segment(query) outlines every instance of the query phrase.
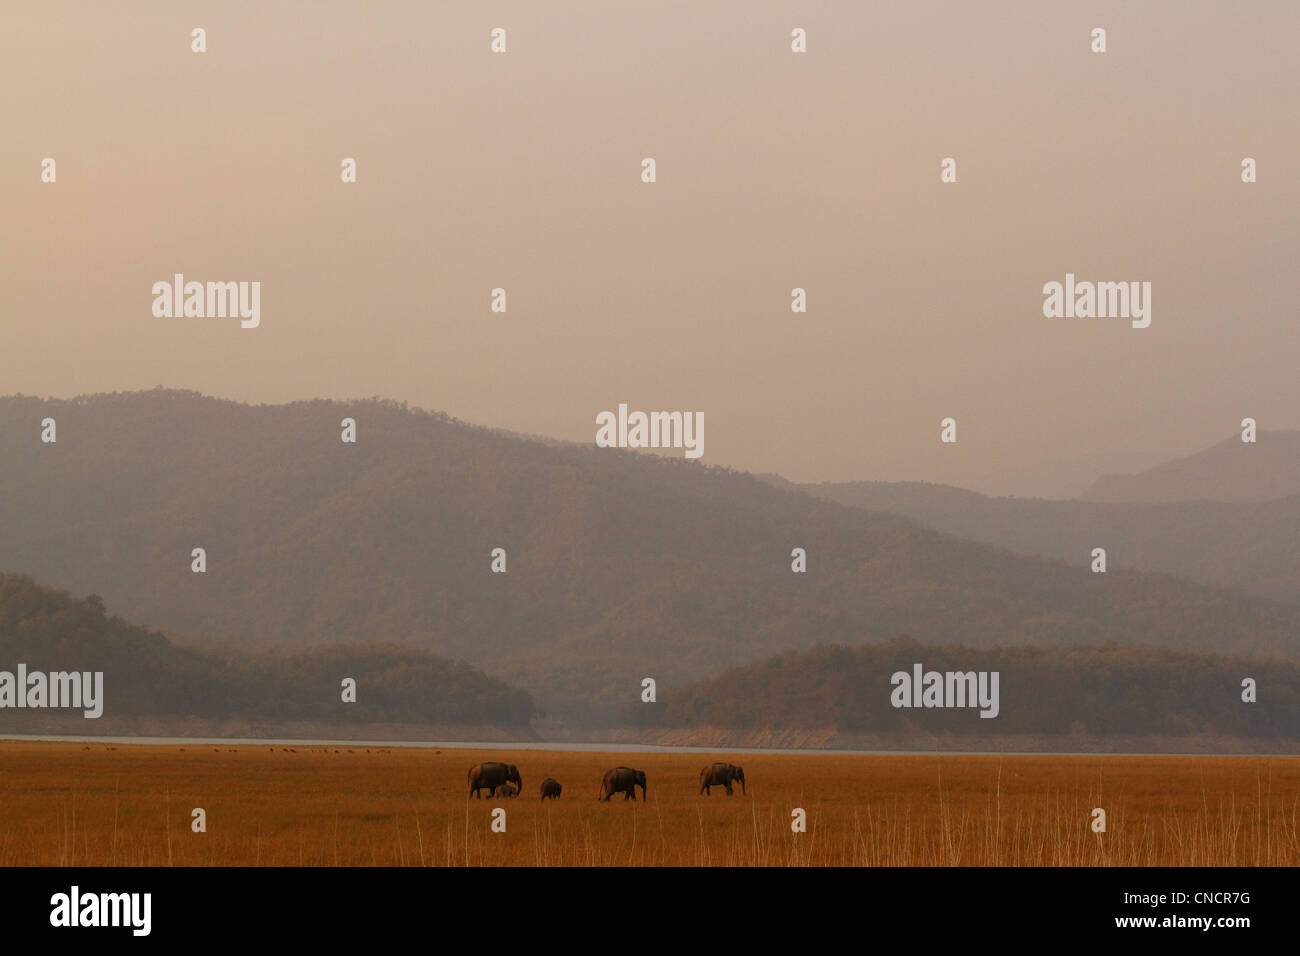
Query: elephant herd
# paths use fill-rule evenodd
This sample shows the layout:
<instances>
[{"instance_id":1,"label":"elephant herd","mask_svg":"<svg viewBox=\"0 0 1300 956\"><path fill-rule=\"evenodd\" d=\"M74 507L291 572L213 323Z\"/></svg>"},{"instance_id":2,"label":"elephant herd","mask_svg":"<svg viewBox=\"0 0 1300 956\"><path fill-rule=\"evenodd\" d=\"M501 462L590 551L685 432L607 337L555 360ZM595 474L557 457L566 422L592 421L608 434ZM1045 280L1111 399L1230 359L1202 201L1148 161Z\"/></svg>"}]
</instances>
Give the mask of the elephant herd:
<instances>
[{"instance_id":1,"label":"elephant herd","mask_svg":"<svg viewBox=\"0 0 1300 956\"><path fill-rule=\"evenodd\" d=\"M469 792L476 798L480 798L480 790L487 789L490 796L515 797L522 791L522 781L516 765L489 761L470 768L468 776ZM636 800L636 787L641 787L642 800L646 799L646 773L641 770L620 766L607 771L602 778L598 799L608 802L615 793L623 792L625 800ZM699 794L711 795L711 787L724 787L728 796L733 795L733 783L738 782L745 794L745 775L742 767L718 761L702 769L699 778ZM540 789L541 799L559 798L561 794L561 783L549 777L542 782Z\"/></svg>"}]
</instances>

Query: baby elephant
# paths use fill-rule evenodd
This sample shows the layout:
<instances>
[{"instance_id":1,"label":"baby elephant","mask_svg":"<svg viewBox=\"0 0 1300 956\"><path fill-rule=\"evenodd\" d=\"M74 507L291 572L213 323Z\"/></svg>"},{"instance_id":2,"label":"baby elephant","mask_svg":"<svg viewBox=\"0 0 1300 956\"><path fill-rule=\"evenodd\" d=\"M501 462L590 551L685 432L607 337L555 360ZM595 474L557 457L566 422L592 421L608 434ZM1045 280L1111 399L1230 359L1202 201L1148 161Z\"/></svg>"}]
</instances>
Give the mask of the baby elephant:
<instances>
[{"instance_id":1,"label":"baby elephant","mask_svg":"<svg viewBox=\"0 0 1300 956\"><path fill-rule=\"evenodd\" d=\"M552 778L547 777L541 784L540 794L543 801L549 797L557 799L561 796L561 784Z\"/></svg>"},{"instance_id":2,"label":"baby elephant","mask_svg":"<svg viewBox=\"0 0 1300 956\"><path fill-rule=\"evenodd\" d=\"M518 788L507 781L500 786L498 795L501 797L510 798L516 797L520 792Z\"/></svg>"}]
</instances>

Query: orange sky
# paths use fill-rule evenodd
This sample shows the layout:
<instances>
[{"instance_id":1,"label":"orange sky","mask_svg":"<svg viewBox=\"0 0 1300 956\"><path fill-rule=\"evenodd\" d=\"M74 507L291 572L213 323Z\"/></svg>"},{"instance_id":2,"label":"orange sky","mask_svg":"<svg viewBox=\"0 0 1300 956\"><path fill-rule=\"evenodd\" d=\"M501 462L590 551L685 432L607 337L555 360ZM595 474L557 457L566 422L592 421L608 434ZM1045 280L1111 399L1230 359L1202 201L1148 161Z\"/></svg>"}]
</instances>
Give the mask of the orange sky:
<instances>
[{"instance_id":1,"label":"orange sky","mask_svg":"<svg viewBox=\"0 0 1300 956\"><path fill-rule=\"evenodd\" d=\"M1292 2L1055 4L658 2L654 4L556 3L40 3L6 11L0 38L0 243L0 391L59 396L165 385L253 401L382 395L487 425L590 442L597 412L618 407L703 411L709 423L704 461L804 480L929 480L1021 494L1071 494L1102 471L1140 468L1226 438L1248 414L1264 429L1300 427L1296 271L1300 250L1300 5ZM1140 331L1119 320L1043 318L1041 286L1069 272L1083 279L1152 281L1153 324ZM194 279L261 281L262 323L154 318L150 286L178 272ZM958 419L958 445L939 444L939 419ZM489 53L491 27L508 29L509 53ZM1240 183L1241 157L1258 159L1259 183ZM339 182L342 157L357 157L359 183ZM809 53L788 52L793 26L808 30ZM1108 53L1089 52L1091 27L1108 29ZM809 313L789 312L792 287L808 289ZM942 157L957 158L958 183L939 184ZM489 292L505 286L510 311L489 313ZM658 183L640 183L641 157L657 158ZM42 157L58 160L58 184L39 182ZM191 27L207 29L208 53L190 53Z\"/></svg>"}]
</instances>

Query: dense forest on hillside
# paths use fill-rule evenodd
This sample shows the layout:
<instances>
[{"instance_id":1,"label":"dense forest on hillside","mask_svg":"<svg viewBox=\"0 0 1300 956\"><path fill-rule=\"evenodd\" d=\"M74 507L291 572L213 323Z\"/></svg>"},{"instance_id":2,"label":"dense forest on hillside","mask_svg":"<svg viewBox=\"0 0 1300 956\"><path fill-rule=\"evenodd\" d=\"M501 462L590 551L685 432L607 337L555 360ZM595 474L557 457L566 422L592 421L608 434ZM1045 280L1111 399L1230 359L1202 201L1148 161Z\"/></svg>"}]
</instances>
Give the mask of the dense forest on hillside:
<instances>
[{"instance_id":1,"label":"dense forest on hillside","mask_svg":"<svg viewBox=\"0 0 1300 956\"><path fill-rule=\"evenodd\" d=\"M0 398L0 566L79 594L98 593L115 612L190 646L319 653L324 644L399 644L468 662L527 691L550 718L589 726L616 725L648 675L664 687L703 679L736 665L819 643L865 644L912 632L935 644L992 645L1146 644L1193 650L1300 657L1300 609L1156 574L1134 573L1117 560L1104 576L1058 561L1021 556L930 530L910 518L853 508L782 489L747 474L676 458L582 445L547 445L379 400L252 406L171 390L58 399ZM339 441L344 416L357 420L357 444ZM40 422L57 419L58 443L40 442ZM807 549L807 574L791 573L791 550ZM507 549L508 573L490 572L491 551ZM206 548L207 573L191 573L191 550Z\"/></svg>"},{"instance_id":2,"label":"dense forest on hillside","mask_svg":"<svg viewBox=\"0 0 1300 956\"><path fill-rule=\"evenodd\" d=\"M165 636L108 616L97 594L76 600L64 592L42 587L26 576L0 573L0 669L14 673L20 662L31 671L104 672L104 716L149 716L329 721L337 723L495 723L527 727L534 711L530 696L459 662L450 662L410 647L337 645L315 651L286 654L201 651L174 646ZM10 729L20 729L22 720L49 712L0 710L0 721ZM343 704L340 683L345 676L357 680L357 702ZM96 733L95 721L87 719L85 733Z\"/></svg>"},{"instance_id":3,"label":"dense forest on hillside","mask_svg":"<svg viewBox=\"0 0 1300 956\"><path fill-rule=\"evenodd\" d=\"M978 649L920 644L907 637L880 644L853 648L831 645L784 654L729 671L708 681L692 683L663 696L663 709L628 713L644 726L767 729L835 728L842 732L915 730L962 734L1214 735L1262 739L1300 739L1300 666L1293 662L1186 653L1151 647L1089 646L1065 648L1025 647ZM927 671L999 671L1000 712L996 718L980 718L978 709L896 708L891 704L892 674L911 671L917 662ZM1242 679L1249 677L1257 681L1257 702L1242 702Z\"/></svg>"}]
</instances>

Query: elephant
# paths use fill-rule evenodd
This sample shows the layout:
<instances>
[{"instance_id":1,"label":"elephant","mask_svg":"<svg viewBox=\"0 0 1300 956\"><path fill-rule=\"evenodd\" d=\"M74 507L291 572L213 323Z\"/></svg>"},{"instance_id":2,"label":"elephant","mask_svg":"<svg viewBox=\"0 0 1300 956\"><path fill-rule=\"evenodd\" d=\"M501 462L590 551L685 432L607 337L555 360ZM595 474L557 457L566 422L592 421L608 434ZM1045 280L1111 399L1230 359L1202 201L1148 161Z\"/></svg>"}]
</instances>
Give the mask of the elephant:
<instances>
[{"instance_id":1,"label":"elephant","mask_svg":"<svg viewBox=\"0 0 1300 956\"><path fill-rule=\"evenodd\" d=\"M561 794L561 784L552 778L547 777L541 784L541 799L546 800L548 797L558 799Z\"/></svg>"},{"instance_id":2,"label":"elephant","mask_svg":"<svg viewBox=\"0 0 1300 956\"><path fill-rule=\"evenodd\" d=\"M520 790L512 784L508 782L502 784L499 789L499 796L505 798L512 798L518 796Z\"/></svg>"},{"instance_id":3,"label":"elephant","mask_svg":"<svg viewBox=\"0 0 1300 956\"><path fill-rule=\"evenodd\" d=\"M606 772L603 778L598 798L608 802L614 793L622 791L625 795L625 800L629 799L635 800L635 786L641 786L643 801L647 797L645 772L626 767L620 766Z\"/></svg>"},{"instance_id":4,"label":"elephant","mask_svg":"<svg viewBox=\"0 0 1300 956\"><path fill-rule=\"evenodd\" d=\"M745 793L745 778L743 768L739 766L723 762L718 762L705 767L700 774L700 793L711 795L711 786L725 786L727 796L733 795L732 781L739 781L742 787L742 793Z\"/></svg>"},{"instance_id":5,"label":"elephant","mask_svg":"<svg viewBox=\"0 0 1300 956\"><path fill-rule=\"evenodd\" d=\"M489 762L476 765L469 770L468 779L470 792L477 798L481 789L489 789L489 796L494 795L497 788L508 781L513 782L517 788L517 792L522 791L522 782L517 767L513 765L495 762Z\"/></svg>"}]
</instances>

